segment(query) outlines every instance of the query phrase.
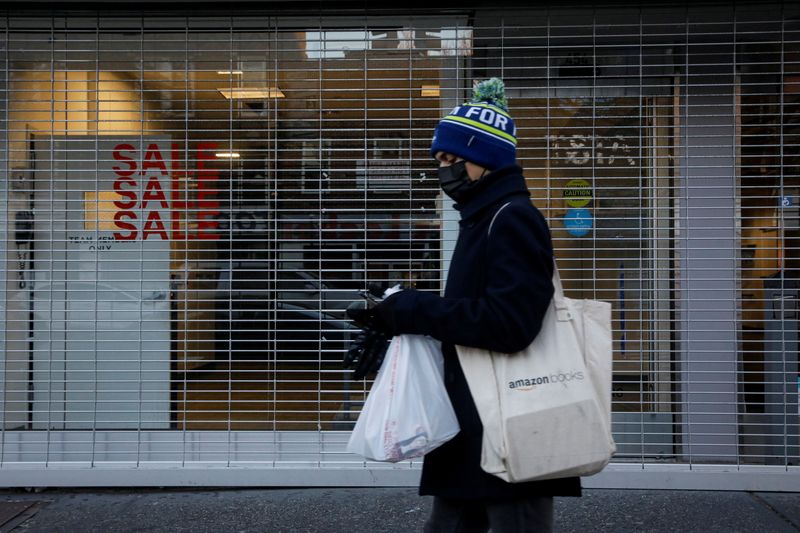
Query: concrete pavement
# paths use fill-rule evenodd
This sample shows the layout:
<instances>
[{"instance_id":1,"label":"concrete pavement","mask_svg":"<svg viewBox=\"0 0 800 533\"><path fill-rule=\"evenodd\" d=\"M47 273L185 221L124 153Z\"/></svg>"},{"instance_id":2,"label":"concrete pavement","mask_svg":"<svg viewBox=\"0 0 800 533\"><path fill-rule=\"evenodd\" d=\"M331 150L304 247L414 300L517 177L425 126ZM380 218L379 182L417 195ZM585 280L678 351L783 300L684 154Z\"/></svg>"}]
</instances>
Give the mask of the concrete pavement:
<instances>
[{"instance_id":1,"label":"concrete pavement","mask_svg":"<svg viewBox=\"0 0 800 533\"><path fill-rule=\"evenodd\" d=\"M46 503L35 515L16 527L14 532L262 532L419 532L431 507L431 499L419 497L412 488L311 488L307 489L133 490L46 490L38 493L19 490L0 491L0 502L37 501ZM556 498L556 532L743 532L800 533L800 493L770 493L585 489L583 498Z\"/></svg>"}]
</instances>

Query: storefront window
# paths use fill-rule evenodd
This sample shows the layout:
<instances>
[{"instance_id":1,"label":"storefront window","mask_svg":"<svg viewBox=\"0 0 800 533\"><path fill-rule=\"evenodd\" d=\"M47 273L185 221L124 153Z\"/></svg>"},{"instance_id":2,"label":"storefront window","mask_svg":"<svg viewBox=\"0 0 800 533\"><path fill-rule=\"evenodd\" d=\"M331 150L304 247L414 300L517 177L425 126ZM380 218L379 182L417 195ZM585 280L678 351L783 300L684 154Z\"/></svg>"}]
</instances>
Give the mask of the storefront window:
<instances>
[{"instance_id":1,"label":"storefront window","mask_svg":"<svg viewBox=\"0 0 800 533\"><path fill-rule=\"evenodd\" d=\"M646 453L673 454L676 386L676 255L675 84L665 47L648 49L647 68L630 48L599 48L567 42L519 28L504 34L501 47L495 29L426 22L311 28L279 21L269 24L250 19L61 20L43 34L12 28L9 34L9 165L13 170L7 212L21 230L8 246L16 255L6 314L7 363L12 380L6 420L21 428L325 431L351 428L370 383L353 383L339 363L354 330L343 309L372 283L441 291L455 234L446 227L454 212L441 196L428 148L438 118L467 97L473 79L504 75L519 136L518 154L535 203L550 221L559 266L569 296L611 301L614 309L614 409L618 421L650 419L655 431ZM642 423L618 435L640 439Z\"/></svg>"},{"instance_id":2,"label":"storefront window","mask_svg":"<svg viewBox=\"0 0 800 533\"><path fill-rule=\"evenodd\" d=\"M8 419L26 428L213 429L310 430L350 428L364 395L364 384L352 384L339 362L354 330L343 311L370 284L399 284L437 292L441 287L440 212L428 145L441 109L439 83L450 58L468 54L468 33L447 29L300 32L265 28L219 32L216 20L194 21L186 31L174 19L150 20L101 21L89 40L77 38L90 29L93 21L72 20L47 43L30 33L16 32L10 39L9 160L22 177L10 200L11 216L32 228L13 245L21 257L7 319L8 362L18 365L18 401L7 403Z\"/></svg>"},{"instance_id":3,"label":"storefront window","mask_svg":"<svg viewBox=\"0 0 800 533\"><path fill-rule=\"evenodd\" d=\"M800 295L800 158L797 147L800 143L800 49L795 42L780 47L757 44L742 46L742 54L747 63L740 80L741 136L741 283L740 373L742 406L742 428L741 451L749 461L770 464L784 464L788 455L796 464L798 453L796 414L798 378L798 299Z\"/></svg>"},{"instance_id":4,"label":"storefront window","mask_svg":"<svg viewBox=\"0 0 800 533\"><path fill-rule=\"evenodd\" d=\"M351 383L339 362L354 331L343 309L371 284L402 284L424 290L441 290L447 240L442 231L443 207L428 150L431 133L442 113L466 97L466 58L472 58L475 34L469 27L431 26L301 31L245 27L220 33L214 20L194 21L187 30L175 29L176 20L164 19L141 28L139 20L117 20L114 27L96 28L91 41L77 39L75 32L91 22L72 21L47 44L23 31L11 37L10 166L25 170L11 205L21 222L30 214L32 232L19 238L19 309L9 308L7 341L20 365L20 396L29 380L22 367L32 359L32 409L20 400L9 417L28 427L71 427L308 430L350 428L366 387ZM615 302L615 411L669 411L672 289L670 197L672 143L671 100L661 97L589 96L539 97L524 79L508 79L520 140L519 153L535 202L549 218L567 293ZM559 68L569 75L581 74L583 54L566 51ZM26 302L32 302L33 320L26 320ZM64 391L53 395L53 382L64 383Z\"/></svg>"}]
</instances>

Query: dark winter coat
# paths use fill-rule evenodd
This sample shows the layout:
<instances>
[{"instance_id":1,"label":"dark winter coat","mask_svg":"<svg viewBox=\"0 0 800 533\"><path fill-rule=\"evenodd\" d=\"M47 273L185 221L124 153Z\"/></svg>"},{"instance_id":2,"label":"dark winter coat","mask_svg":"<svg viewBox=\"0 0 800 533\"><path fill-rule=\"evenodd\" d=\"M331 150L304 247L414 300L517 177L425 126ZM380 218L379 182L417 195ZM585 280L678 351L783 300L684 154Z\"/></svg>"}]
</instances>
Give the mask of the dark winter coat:
<instances>
[{"instance_id":1,"label":"dark winter coat","mask_svg":"<svg viewBox=\"0 0 800 533\"><path fill-rule=\"evenodd\" d=\"M457 436L425 457L419 494L464 500L483 499L506 499L531 495L580 496L580 479L574 478L511 484L484 472L480 467L482 426L455 350L454 344L470 346L506 353L518 352L530 344L538 332L552 295L553 251L549 232L545 219L531 203L524 178L519 167L513 166L498 170L483 178L468 200L456 206L461 215L459 237L452 257L444 298L435 293L407 290L387 298L379 311L394 334L407 333L429 335L442 341L445 364L445 384L462 429ZM498 214L489 237L488 232L490 222L499 208L507 202L511 203Z\"/></svg>"}]
</instances>

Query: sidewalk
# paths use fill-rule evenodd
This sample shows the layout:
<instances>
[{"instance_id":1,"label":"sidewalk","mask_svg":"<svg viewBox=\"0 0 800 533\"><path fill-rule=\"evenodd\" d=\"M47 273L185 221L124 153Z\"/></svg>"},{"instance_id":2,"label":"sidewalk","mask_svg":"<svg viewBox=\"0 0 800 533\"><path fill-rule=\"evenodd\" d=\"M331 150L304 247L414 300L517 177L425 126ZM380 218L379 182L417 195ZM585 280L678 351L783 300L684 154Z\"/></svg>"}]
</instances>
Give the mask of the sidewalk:
<instances>
[{"instance_id":1,"label":"sidewalk","mask_svg":"<svg viewBox=\"0 0 800 533\"><path fill-rule=\"evenodd\" d=\"M420 532L431 505L430 498L420 498L412 488L383 488L361 489L313 488L306 489L190 490L48 490L38 493L15 490L0 490L0 506L7 502L37 501L46 503L35 515L16 527L13 532L290 532ZM556 498L556 532L745 532L796 533L800 531L800 494L690 491L616 490L584 490L584 498Z\"/></svg>"}]
</instances>

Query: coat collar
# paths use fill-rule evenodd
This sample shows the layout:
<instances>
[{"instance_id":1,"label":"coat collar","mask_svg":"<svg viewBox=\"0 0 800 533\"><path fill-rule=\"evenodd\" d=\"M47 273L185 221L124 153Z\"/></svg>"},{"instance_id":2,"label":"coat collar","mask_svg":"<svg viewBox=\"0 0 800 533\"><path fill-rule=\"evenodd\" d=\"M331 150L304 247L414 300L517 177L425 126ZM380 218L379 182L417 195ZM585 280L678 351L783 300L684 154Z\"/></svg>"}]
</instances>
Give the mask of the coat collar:
<instances>
[{"instance_id":1,"label":"coat collar","mask_svg":"<svg viewBox=\"0 0 800 533\"><path fill-rule=\"evenodd\" d=\"M501 168L482 178L482 182L468 201L454 206L461 214L461 220L465 221L477 215L488 207L511 195L521 195L530 196L521 168L517 164Z\"/></svg>"}]
</instances>

